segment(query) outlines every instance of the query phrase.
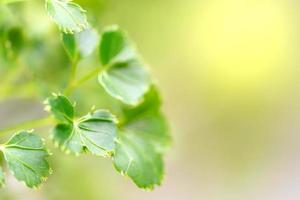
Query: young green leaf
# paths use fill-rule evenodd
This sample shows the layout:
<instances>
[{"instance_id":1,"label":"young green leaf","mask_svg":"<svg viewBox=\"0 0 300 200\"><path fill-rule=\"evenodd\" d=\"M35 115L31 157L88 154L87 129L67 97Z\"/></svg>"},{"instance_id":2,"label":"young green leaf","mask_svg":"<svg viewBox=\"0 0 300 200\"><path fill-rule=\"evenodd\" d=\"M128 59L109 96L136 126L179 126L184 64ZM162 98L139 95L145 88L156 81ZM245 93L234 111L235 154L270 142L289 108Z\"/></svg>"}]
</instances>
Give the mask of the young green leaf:
<instances>
[{"instance_id":1,"label":"young green leaf","mask_svg":"<svg viewBox=\"0 0 300 200\"><path fill-rule=\"evenodd\" d=\"M1 167L0 168L0 188L4 187L5 183L5 180L4 173Z\"/></svg>"},{"instance_id":2,"label":"young green leaf","mask_svg":"<svg viewBox=\"0 0 300 200\"><path fill-rule=\"evenodd\" d=\"M143 95L145 94L148 89L151 82L150 77L148 70L144 67L142 63L136 60L132 60L122 63L117 63L110 66L105 70L101 73L100 73L98 78L100 83L110 95L118 99L127 104L131 105L135 105L139 103L142 99Z\"/></svg>"},{"instance_id":3,"label":"young green leaf","mask_svg":"<svg viewBox=\"0 0 300 200\"><path fill-rule=\"evenodd\" d=\"M77 45L78 50L81 57L85 57L90 55L96 48L98 44L99 38L97 31L91 28L88 28L83 31L76 34L75 33L75 37Z\"/></svg>"},{"instance_id":4,"label":"young green leaf","mask_svg":"<svg viewBox=\"0 0 300 200\"><path fill-rule=\"evenodd\" d=\"M64 151L68 153L78 154L82 153L85 148L93 154L100 156L106 157L110 156L110 155L113 150L115 145L114 142L117 136L116 119L112 114L105 110L98 110L87 115L76 121L66 124L59 124L54 128L52 133L52 137L56 145L60 147Z\"/></svg>"},{"instance_id":5,"label":"young green leaf","mask_svg":"<svg viewBox=\"0 0 300 200\"><path fill-rule=\"evenodd\" d=\"M115 152L113 159L114 165L117 171L130 177L138 187L148 189L153 189L155 185L160 185L161 181L163 177L163 164L162 157L153 147L147 140L140 135L130 132L126 132L121 134L120 140L116 147Z\"/></svg>"},{"instance_id":6,"label":"young green leaf","mask_svg":"<svg viewBox=\"0 0 300 200\"><path fill-rule=\"evenodd\" d=\"M99 48L99 54L100 60L103 65L111 64L117 62L124 62L132 59L137 57L135 50L133 46L129 41L125 34L119 27L115 25L107 28L104 30L101 36Z\"/></svg>"},{"instance_id":7,"label":"young green leaf","mask_svg":"<svg viewBox=\"0 0 300 200\"><path fill-rule=\"evenodd\" d=\"M120 138L120 142L118 143L115 151L114 162L117 170L128 175L139 187L152 189L155 185L159 185L161 181L163 174L162 154L163 154L169 145L171 140L168 129L168 125L164 117L160 111L161 101L157 90L153 85L147 94L146 94L142 103L135 107L126 106L123 108L124 120L123 118L122 128L125 132Z\"/></svg>"},{"instance_id":8,"label":"young green leaf","mask_svg":"<svg viewBox=\"0 0 300 200\"><path fill-rule=\"evenodd\" d=\"M139 59L134 47L129 41L125 33L117 26L113 26L104 30L101 37L99 48L99 55L101 63L105 66L104 70L100 73L98 78L100 83L111 96L120 100L125 104L134 105L138 104L142 99L143 96L147 91L151 81L149 72L142 62Z\"/></svg>"},{"instance_id":9,"label":"young green leaf","mask_svg":"<svg viewBox=\"0 0 300 200\"><path fill-rule=\"evenodd\" d=\"M74 62L78 59L80 59L89 56L96 49L99 38L98 33L94 30L90 28L88 28L78 33L72 34L62 32L62 41L64 48L68 55L71 61Z\"/></svg>"},{"instance_id":10,"label":"young green leaf","mask_svg":"<svg viewBox=\"0 0 300 200\"><path fill-rule=\"evenodd\" d=\"M78 55L77 54L77 47L75 38L73 34L65 33L63 31L62 36L62 41L64 48L68 55L71 61L74 62L76 61Z\"/></svg>"},{"instance_id":11,"label":"young green leaf","mask_svg":"<svg viewBox=\"0 0 300 200\"><path fill-rule=\"evenodd\" d=\"M144 101L136 107L127 107L129 106L123 108L124 118L123 127L124 129L138 133L142 135L150 141L155 147L157 151L163 153L169 146L171 142L171 139L167 122L160 110L161 102L157 89L153 85L144 98Z\"/></svg>"},{"instance_id":12,"label":"young green leaf","mask_svg":"<svg viewBox=\"0 0 300 200\"><path fill-rule=\"evenodd\" d=\"M61 122L72 122L72 121L74 117L74 107L69 100L65 96L58 94L53 94L52 96L48 98L45 102L46 106L46 110L51 111L55 118Z\"/></svg>"},{"instance_id":13,"label":"young green leaf","mask_svg":"<svg viewBox=\"0 0 300 200\"><path fill-rule=\"evenodd\" d=\"M46 0L46 8L49 15L60 28L63 32L70 33L79 32L87 28L88 26L87 18L85 14L86 11L82 9L79 5L68 0Z\"/></svg>"},{"instance_id":14,"label":"young green leaf","mask_svg":"<svg viewBox=\"0 0 300 200\"><path fill-rule=\"evenodd\" d=\"M83 152L83 147L80 136L76 130L76 129L72 123L69 124L60 124L56 125L52 132L52 136L51 136L56 146L60 147L62 151L66 152L67 153L72 153L77 155Z\"/></svg>"},{"instance_id":15,"label":"young green leaf","mask_svg":"<svg viewBox=\"0 0 300 200\"><path fill-rule=\"evenodd\" d=\"M114 150L116 137L117 137L117 129L116 125L117 121L115 117L112 114L105 110L98 110L82 118L78 124L78 131L80 132L83 144L85 145L90 152L96 155L103 156L107 156Z\"/></svg>"},{"instance_id":16,"label":"young green leaf","mask_svg":"<svg viewBox=\"0 0 300 200\"><path fill-rule=\"evenodd\" d=\"M19 181L24 181L27 186L31 188L37 187L47 178L50 173L50 168L46 158L50 155L45 148L42 140L39 136L27 131L23 131L13 136L7 143L6 143L1 146L1 150L3 153L9 169L13 174Z\"/></svg>"}]
</instances>

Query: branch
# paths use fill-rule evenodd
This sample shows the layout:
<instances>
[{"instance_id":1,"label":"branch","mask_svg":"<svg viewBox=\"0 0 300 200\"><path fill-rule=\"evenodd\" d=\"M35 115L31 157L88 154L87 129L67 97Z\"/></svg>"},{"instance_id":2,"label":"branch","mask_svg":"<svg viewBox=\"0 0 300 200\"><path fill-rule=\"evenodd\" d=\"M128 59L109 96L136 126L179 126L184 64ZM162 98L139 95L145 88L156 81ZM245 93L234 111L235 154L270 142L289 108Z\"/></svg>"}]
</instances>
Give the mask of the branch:
<instances>
[{"instance_id":1,"label":"branch","mask_svg":"<svg viewBox=\"0 0 300 200\"><path fill-rule=\"evenodd\" d=\"M74 90L75 89L87 81L96 76L101 72L102 68L97 68L93 70L92 71L81 78L77 81L73 82L73 84L72 84L68 87L66 89L64 93L68 95L69 94L73 92Z\"/></svg>"}]
</instances>

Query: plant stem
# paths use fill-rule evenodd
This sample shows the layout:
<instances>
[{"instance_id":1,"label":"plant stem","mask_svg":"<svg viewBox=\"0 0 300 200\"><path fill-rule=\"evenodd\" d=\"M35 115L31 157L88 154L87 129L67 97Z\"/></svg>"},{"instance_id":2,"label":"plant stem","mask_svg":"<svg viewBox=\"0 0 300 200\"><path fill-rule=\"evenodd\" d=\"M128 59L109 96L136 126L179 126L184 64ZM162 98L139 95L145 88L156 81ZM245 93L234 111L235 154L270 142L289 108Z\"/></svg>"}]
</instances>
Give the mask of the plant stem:
<instances>
[{"instance_id":1,"label":"plant stem","mask_svg":"<svg viewBox=\"0 0 300 200\"><path fill-rule=\"evenodd\" d=\"M102 68L97 68L93 70L89 73L77 81L74 85L76 87L80 86L82 84L92 78L96 76L100 73L101 69Z\"/></svg>"},{"instance_id":2,"label":"plant stem","mask_svg":"<svg viewBox=\"0 0 300 200\"><path fill-rule=\"evenodd\" d=\"M69 94L73 92L74 90L75 89L81 85L85 82L96 76L101 72L102 68L97 68L93 70L92 71L73 83L73 84L66 88L65 93L65 94Z\"/></svg>"},{"instance_id":3,"label":"plant stem","mask_svg":"<svg viewBox=\"0 0 300 200\"><path fill-rule=\"evenodd\" d=\"M35 120L28 121L7 127L3 129L0 129L0 135L6 135L4 134L15 132L24 129L29 129L41 127L49 125L53 123L53 118L50 116L48 116L43 118L37 119L33 119Z\"/></svg>"}]
</instances>

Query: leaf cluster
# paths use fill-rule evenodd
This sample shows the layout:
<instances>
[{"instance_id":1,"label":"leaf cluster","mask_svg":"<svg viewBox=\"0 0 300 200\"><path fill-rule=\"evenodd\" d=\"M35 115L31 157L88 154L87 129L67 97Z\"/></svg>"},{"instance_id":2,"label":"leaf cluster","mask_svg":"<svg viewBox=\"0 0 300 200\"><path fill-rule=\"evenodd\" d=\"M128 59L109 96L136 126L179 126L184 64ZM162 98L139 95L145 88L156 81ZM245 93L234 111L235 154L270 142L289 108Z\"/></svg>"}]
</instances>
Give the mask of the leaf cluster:
<instances>
[{"instance_id":1,"label":"leaf cluster","mask_svg":"<svg viewBox=\"0 0 300 200\"><path fill-rule=\"evenodd\" d=\"M149 69L144 63L135 46L126 33L116 25L103 28L100 34L88 23L86 11L74 2L66 0L45 0L46 10L49 16L59 27L61 34L61 41L71 67L67 86L62 90L56 91L45 100L45 108L56 122L51 131L51 137L55 146L65 153L75 155L90 153L96 156L111 159L115 169L123 175L130 177L138 187L146 189L153 189L155 185L160 185L164 174L163 156L171 141L167 121L161 111L161 100L157 87L153 82ZM41 137L35 132L24 130L18 132L8 141L2 144L0 148L8 168L17 179L24 182L29 188L37 187L52 173L46 158L50 155ZM93 108L87 113L80 115L78 110L82 105L73 103L71 94L82 84L92 78L97 78L99 86L113 99L120 104L120 112L114 114L106 108ZM16 57L24 46L24 33L17 28L12 28L0 37L0 42L4 41L0 47L1 55L8 54ZM80 78L77 77L77 64L88 57L94 56L97 49L96 56L101 66L95 66L93 70ZM2 168L0 168L0 186L5 185L5 177ZM38 41L34 41L37 46L42 47Z\"/></svg>"}]
</instances>

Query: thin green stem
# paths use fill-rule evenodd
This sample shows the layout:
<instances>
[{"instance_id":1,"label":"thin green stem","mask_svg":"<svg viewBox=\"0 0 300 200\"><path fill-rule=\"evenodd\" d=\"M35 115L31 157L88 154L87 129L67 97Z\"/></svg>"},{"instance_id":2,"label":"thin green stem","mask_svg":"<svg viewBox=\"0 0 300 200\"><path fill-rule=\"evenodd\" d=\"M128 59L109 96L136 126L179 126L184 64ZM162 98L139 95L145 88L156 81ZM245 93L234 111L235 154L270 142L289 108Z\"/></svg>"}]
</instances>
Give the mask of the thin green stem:
<instances>
[{"instance_id":1,"label":"thin green stem","mask_svg":"<svg viewBox=\"0 0 300 200\"><path fill-rule=\"evenodd\" d=\"M81 85L85 82L96 76L101 72L102 68L97 68L93 70L89 73L80 79L74 84L76 88L77 87Z\"/></svg>"},{"instance_id":2,"label":"thin green stem","mask_svg":"<svg viewBox=\"0 0 300 200\"><path fill-rule=\"evenodd\" d=\"M65 94L69 94L73 92L74 90L75 89L87 81L96 76L100 73L103 68L97 68L93 70L78 80L74 82L73 83L72 85L65 90Z\"/></svg>"},{"instance_id":3,"label":"thin green stem","mask_svg":"<svg viewBox=\"0 0 300 200\"><path fill-rule=\"evenodd\" d=\"M53 118L50 116L46 116L48 117L37 119L33 119L35 120L28 121L14 125L1 129L0 130L0 134L1 136L6 134L15 132L20 130L36 128L45 126L50 125L53 123Z\"/></svg>"}]
</instances>

